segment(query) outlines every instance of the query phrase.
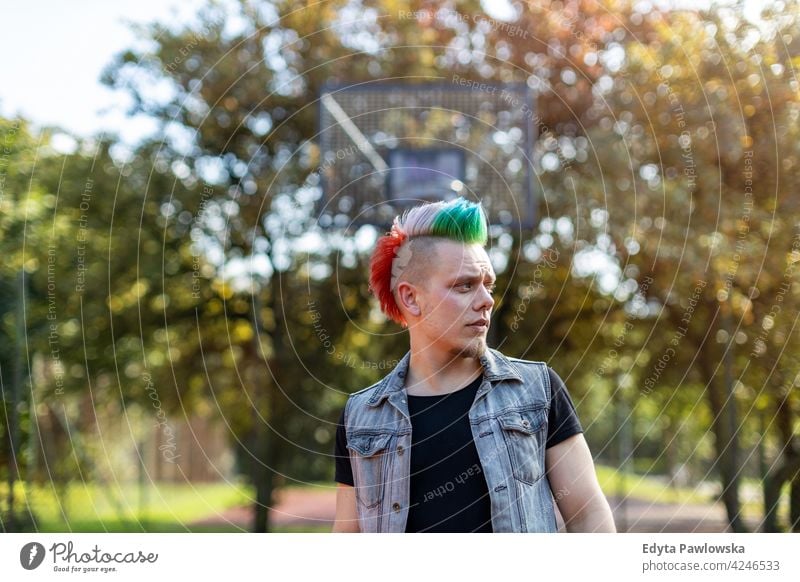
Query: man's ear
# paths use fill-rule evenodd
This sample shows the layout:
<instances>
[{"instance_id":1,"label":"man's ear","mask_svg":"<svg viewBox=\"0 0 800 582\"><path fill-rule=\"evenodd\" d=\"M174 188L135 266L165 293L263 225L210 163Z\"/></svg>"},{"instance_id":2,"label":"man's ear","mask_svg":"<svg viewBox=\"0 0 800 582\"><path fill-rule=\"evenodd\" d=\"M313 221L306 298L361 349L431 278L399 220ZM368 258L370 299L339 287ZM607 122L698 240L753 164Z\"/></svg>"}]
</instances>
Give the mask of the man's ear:
<instances>
[{"instance_id":1,"label":"man's ear","mask_svg":"<svg viewBox=\"0 0 800 582\"><path fill-rule=\"evenodd\" d=\"M413 285L405 281L401 281L397 286L397 302L401 310L405 310L417 317L421 316L421 308L418 301L419 297L417 288Z\"/></svg>"}]
</instances>

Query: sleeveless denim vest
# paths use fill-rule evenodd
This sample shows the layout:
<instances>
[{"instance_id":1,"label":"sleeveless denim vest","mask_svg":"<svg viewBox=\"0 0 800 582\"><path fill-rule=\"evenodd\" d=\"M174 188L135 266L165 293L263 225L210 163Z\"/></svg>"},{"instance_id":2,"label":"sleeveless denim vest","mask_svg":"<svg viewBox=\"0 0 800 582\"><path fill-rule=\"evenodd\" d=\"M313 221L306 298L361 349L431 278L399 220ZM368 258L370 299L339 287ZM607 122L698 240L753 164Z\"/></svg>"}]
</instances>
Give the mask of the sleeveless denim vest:
<instances>
[{"instance_id":1,"label":"sleeveless denim vest","mask_svg":"<svg viewBox=\"0 0 800 582\"><path fill-rule=\"evenodd\" d=\"M556 532L557 528L553 499L545 470L545 453L551 388L546 363L507 357L489 347L480 359L483 369L483 379L469 412L471 429L489 491L493 532ZM410 454L412 429L404 384L410 360L410 350L389 374L374 385L352 394L345 405L345 428L353 473L360 530L364 532L405 532L410 501Z\"/></svg>"}]
</instances>

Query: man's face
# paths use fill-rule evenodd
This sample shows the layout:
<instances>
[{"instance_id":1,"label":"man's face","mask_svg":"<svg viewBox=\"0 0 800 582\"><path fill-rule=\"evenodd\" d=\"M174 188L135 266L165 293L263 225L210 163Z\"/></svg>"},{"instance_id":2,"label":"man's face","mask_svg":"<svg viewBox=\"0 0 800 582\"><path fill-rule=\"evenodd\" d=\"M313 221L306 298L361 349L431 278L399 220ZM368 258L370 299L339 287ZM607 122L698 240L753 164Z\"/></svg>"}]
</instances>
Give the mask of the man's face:
<instances>
[{"instance_id":1,"label":"man's face","mask_svg":"<svg viewBox=\"0 0 800 582\"><path fill-rule=\"evenodd\" d=\"M430 262L425 283L417 286L417 299L421 313L419 318L410 325L410 333L432 349L439 349L453 356L479 357L485 352L488 327L494 303L493 294L496 277L485 249L479 244L464 244L454 241L445 240L435 244L435 255Z\"/></svg>"}]
</instances>

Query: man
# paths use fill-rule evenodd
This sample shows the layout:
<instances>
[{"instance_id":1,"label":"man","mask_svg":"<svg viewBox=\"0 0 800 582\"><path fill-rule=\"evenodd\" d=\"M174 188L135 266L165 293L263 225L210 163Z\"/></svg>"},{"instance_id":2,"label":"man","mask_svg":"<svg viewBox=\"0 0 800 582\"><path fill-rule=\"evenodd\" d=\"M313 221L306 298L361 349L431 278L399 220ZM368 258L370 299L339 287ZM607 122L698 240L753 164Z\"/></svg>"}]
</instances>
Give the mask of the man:
<instances>
[{"instance_id":1,"label":"man","mask_svg":"<svg viewBox=\"0 0 800 582\"><path fill-rule=\"evenodd\" d=\"M569 396L560 378L544 363L511 358L487 347L486 336L494 303L495 275L484 247L488 239L486 219L481 205L460 199L421 205L396 218L390 233L380 238L371 261L370 285L385 314L409 330L410 350L387 376L374 385L351 395L341 415L336 447L337 502L334 532L556 532L554 496L568 531L615 532L612 513L596 479L593 461Z\"/></svg>"}]
</instances>

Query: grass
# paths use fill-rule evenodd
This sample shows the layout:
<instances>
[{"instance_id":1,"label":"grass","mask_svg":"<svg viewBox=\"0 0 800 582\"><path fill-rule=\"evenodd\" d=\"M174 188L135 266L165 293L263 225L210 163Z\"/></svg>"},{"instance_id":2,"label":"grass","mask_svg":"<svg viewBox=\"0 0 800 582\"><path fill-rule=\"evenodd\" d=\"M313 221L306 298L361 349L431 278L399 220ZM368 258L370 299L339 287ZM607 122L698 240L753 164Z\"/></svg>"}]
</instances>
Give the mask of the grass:
<instances>
[{"instance_id":1,"label":"grass","mask_svg":"<svg viewBox=\"0 0 800 582\"><path fill-rule=\"evenodd\" d=\"M669 504L707 504L713 501L706 495L695 488L675 487L665 484L663 480L656 477L628 473L624 475L614 468L597 464L596 470L601 487L605 494L611 496L616 496L620 494L633 498L646 501Z\"/></svg>"},{"instance_id":2,"label":"grass","mask_svg":"<svg viewBox=\"0 0 800 582\"><path fill-rule=\"evenodd\" d=\"M241 484L216 483L174 484L167 483L149 484L143 489L134 483L108 487L93 483L73 483L57 491L49 485L24 485L19 482L15 488L17 512L33 511L36 522L35 531L46 532L87 531L94 532L145 532L230 531L241 531L235 526L189 527L187 524L233 507L247 504L252 497L251 488ZM7 495L7 484L0 487L0 497L4 502Z\"/></svg>"},{"instance_id":3,"label":"grass","mask_svg":"<svg viewBox=\"0 0 800 582\"><path fill-rule=\"evenodd\" d=\"M49 485L25 485L17 483L16 500L18 512L32 507L36 520L35 531L44 532L243 532L240 526L227 524L188 525L231 508L250 505L254 496L252 487L243 483L150 484L142 491L136 483L109 487L94 483L74 483L57 492ZM655 503L708 505L716 501L707 489L669 486L662 477L620 473L612 467L597 464L596 469L602 490L609 496L625 495L630 498ZM760 520L763 509L759 499L742 495L743 516L748 519ZM274 531L280 533L309 532L329 532L329 525L275 526ZM305 484L289 484L287 488L306 488L317 492L321 488L335 489L334 482L316 482ZM785 523L788 513L788 487L784 492L778 518ZM757 492L761 483L751 480L743 480L742 487ZM7 486L0 483L0 503L5 504Z\"/></svg>"}]
</instances>

